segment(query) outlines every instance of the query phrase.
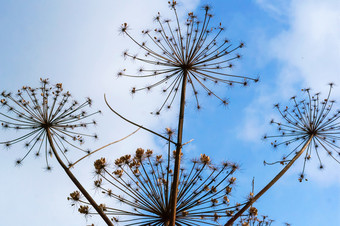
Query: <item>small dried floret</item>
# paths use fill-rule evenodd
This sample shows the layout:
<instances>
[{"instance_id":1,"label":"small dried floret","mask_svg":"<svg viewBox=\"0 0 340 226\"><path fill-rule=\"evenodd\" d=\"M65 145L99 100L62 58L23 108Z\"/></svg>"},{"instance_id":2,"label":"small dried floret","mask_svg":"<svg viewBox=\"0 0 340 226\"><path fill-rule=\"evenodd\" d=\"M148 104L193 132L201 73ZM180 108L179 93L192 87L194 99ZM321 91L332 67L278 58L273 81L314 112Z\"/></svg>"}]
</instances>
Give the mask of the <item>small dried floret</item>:
<instances>
[{"instance_id":1,"label":"small dried floret","mask_svg":"<svg viewBox=\"0 0 340 226\"><path fill-rule=\"evenodd\" d=\"M235 211L227 210L226 211L226 215L229 216L233 216L234 212Z\"/></svg>"},{"instance_id":2,"label":"small dried floret","mask_svg":"<svg viewBox=\"0 0 340 226\"><path fill-rule=\"evenodd\" d=\"M230 194L232 189L230 186L227 186L226 189L226 194Z\"/></svg>"},{"instance_id":3,"label":"small dried floret","mask_svg":"<svg viewBox=\"0 0 340 226\"><path fill-rule=\"evenodd\" d=\"M102 159L99 159L94 162L94 166L96 170L96 171L100 173L106 166L106 162L105 158L100 158Z\"/></svg>"},{"instance_id":4,"label":"small dried floret","mask_svg":"<svg viewBox=\"0 0 340 226\"><path fill-rule=\"evenodd\" d=\"M253 216L257 216L258 212L257 208L253 207L250 207L249 209L249 213Z\"/></svg>"},{"instance_id":5,"label":"small dried floret","mask_svg":"<svg viewBox=\"0 0 340 226\"><path fill-rule=\"evenodd\" d=\"M233 184L236 180L236 178L235 177L231 177L229 180L230 184Z\"/></svg>"},{"instance_id":6,"label":"small dried floret","mask_svg":"<svg viewBox=\"0 0 340 226\"><path fill-rule=\"evenodd\" d=\"M186 217L189 213L188 211L182 211L182 216Z\"/></svg>"},{"instance_id":7,"label":"small dried floret","mask_svg":"<svg viewBox=\"0 0 340 226\"><path fill-rule=\"evenodd\" d=\"M113 174L119 177L121 177L123 174L123 170L119 170L119 169L115 171L114 170Z\"/></svg>"},{"instance_id":8,"label":"small dried floret","mask_svg":"<svg viewBox=\"0 0 340 226\"><path fill-rule=\"evenodd\" d=\"M174 130L173 130L170 128L166 128L166 133L170 139L174 134L175 133Z\"/></svg>"},{"instance_id":9,"label":"small dried floret","mask_svg":"<svg viewBox=\"0 0 340 226\"><path fill-rule=\"evenodd\" d=\"M82 206L84 205L80 205L80 207L78 209L79 213L87 215L89 214L89 206L86 205Z\"/></svg>"},{"instance_id":10,"label":"small dried floret","mask_svg":"<svg viewBox=\"0 0 340 226\"><path fill-rule=\"evenodd\" d=\"M151 157L153 153L153 151L149 149L147 149L146 154L147 157Z\"/></svg>"},{"instance_id":11,"label":"small dried floret","mask_svg":"<svg viewBox=\"0 0 340 226\"><path fill-rule=\"evenodd\" d=\"M100 204L99 207L101 209L104 211L107 211L106 205L104 204Z\"/></svg>"},{"instance_id":12,"label":"small dried floret","mask_svg":"<svg viewBox=\"0 0 340 226\"><path fill-rule=\"evenodd\" d=\"M100 187L102 183L102 179L101 178L99 179L94 181L95 188L96 187Z\"/></svg>"},{"instance_id":13,"label":"small dried floret","mask_svg":"<svg viewBox=\"0 0 340 226\"><path fill-rule=\"evenodd\" d=\"M212 198L211 201L213 204L217 204L218 202L218 200L214 198Z\"/></svg>"},{"instance_id":14,"label":"small dried floret","mask_svg":"<svg viewBox=\"0 0 340 226\"><path fill-rule=\"evenodd\" d=\"M144 153L144 149L140 148L139 147L136 151L135 157L138 159L141 159L143 157Z\"/></svg>"},{"instance_id":15,"label":"small dried floret","mask_svg":"<svg viewBox=\"0 0 340 226\"><path fill-rule=\"evenodd\" d=\"M75 191L71 193L70 192L70 197L68 197L68 199L72 199L74 201L79 201L81 196L79 191Z\"/></svg>"},{"instance_id":16,"label":"small dried floret","mask_svg":"<svg viewBox=\"0 0 340 226\"><path fill-rule=\"evenodd\" d=\"M200 161L205 164L209 164L210 162L210 157L204 154L201 154Z\"/></svg>"},{"instance_id":17,"label":"small dried floret","mask_svg":"<svg viewBox=\"0 0 340 226\"><path fill-rule=\"evenodd\" d=\"M230 201L228 197L229 196L224 195L226 196L223 196L223 198L224 202L229 203Z\"/></svg>"}]
</instances>

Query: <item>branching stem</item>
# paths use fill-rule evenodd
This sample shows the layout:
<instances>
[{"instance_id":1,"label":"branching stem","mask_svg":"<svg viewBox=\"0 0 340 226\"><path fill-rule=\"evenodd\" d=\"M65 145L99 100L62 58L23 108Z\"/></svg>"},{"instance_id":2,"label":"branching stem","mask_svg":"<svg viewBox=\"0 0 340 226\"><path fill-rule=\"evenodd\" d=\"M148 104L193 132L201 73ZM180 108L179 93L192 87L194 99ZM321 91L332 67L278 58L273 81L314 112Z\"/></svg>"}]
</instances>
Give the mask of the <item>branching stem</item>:
<instances>
[{"instance_id":1,"label":"branching stem","mask_svg":"<svg viewBox=\"0 0 340 226\"><path fill-rule=\"evenodd\" d=\"M301 149L287 165L270 181L259 193L255 196L240 210L224 225L227 226L232 226L235 221L236 220L256 201L276 183L286 172L294 163L303 153L310 144L314 136L315 135L311 135L307 142L304 145Z\"/></svg>"},{"instance_id":2,"label":"branching stem","mask_svg":"<svg viewBox=\"0 0 340 226\"><path fill-rule=\"evenodd\" d=\"M64 163L59 156L54 145L54 144L51 133L49 128L46 128L47 136L50 146L58 162L62 167L66 173L72 181L77 187L84 196L95 209L97 212L102 218L105 221L108 226L113 226L113 224L107 216L103 211L97 204L91 196L85 189L81 184L76 178L70 170Z\"/></svg>"},{"instance_id":3,"label":"branching stem","mask_svg":"<svg viewBox=\"0 0 340 226\"><path fill-rule=\"evenodd\" d=\"M188 72L187 70L183 70L183 76L181 93L179 117L178 130L176 149L175 161L174 172L174 176L171 193L170 208L171 208L170 215L171 213L170 220L170 226L175 226L176 218L176 213L177 199L179 176L180 169L181 151L182 145L183 125L184 121L185 101L186 88Z\"/></svg>"},{"instance_id":4,"label":"branching stem","mask_svg":"<svg viewBox=\"0 0 340 226\"><path fill-rule=\"evenodd\" d=\"M117 112L111 107L107 101L106 96L104 93L104 98L105 102L112 112L121 118L129 123L138 127L145 130L158 136L166 140L166 141L170 141L171 143L176 144L174 141L170 140L162 135L152 130L147 128L132 121L124 117Z\"/></svg>"}]
</instances>

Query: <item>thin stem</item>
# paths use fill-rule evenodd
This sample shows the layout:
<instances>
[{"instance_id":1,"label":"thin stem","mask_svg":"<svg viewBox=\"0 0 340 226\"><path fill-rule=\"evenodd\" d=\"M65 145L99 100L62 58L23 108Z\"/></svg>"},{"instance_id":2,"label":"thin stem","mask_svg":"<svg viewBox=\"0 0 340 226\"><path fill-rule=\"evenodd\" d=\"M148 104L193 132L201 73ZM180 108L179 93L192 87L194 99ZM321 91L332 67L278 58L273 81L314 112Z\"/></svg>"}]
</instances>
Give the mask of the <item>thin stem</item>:
<instances>
[{"instance_id":1,"label":"thin stem","mask_svg":"<svg viewBox=\"0 0 340 226\"><path fill-rule=\"evenodd\" d=\"M315 135L311 135L307 142L304 145L301 149L294 157L278 174L253 198L240 210L224 225L227 226L232 226L236 219L238 218L258 199L283 176L286 172L294 163L303 153L310 144L314 136Z\"/></svg>"},{"instance_id":2,"label":"thin stem","mask_svg":"<svg viewBox=\"0 0 340 226\"><path fill-rule=\"evenodd\" d=\"M120 139L110 143L106 145L95 150L79 159L74 163L72 164L68 167L69 169L73 167L78 163L89 156L109 146L124 140L137 132L140 128L139 128L130 134Z\"/></svg>"},{"instance_id":3,"label":"thin stem","mask_svg":"<svg viewBox=\"0 0 340 226\"><path fill-rule=\"evenodd\" d=\"M172 187L170 205L170 226L175 226L176 218L177 195L178 191L177 191L179 179L181 151L182 146L183 124L184 120L185 100L186 88L188 72L185 68L183 71L183 77L181 95L180 106L179 121L178 128L178 132L176 148L175 162L174 171L174 177Z\"/></svg>"},{"instance_id":4,"label":"thin stem","mask_svg":"<svg viewBox=\"0 0 340 226\"><path fill-rule=\"evenodd\" d=\"M111 111L124 120L130 123L131 124L143 129L160 137L168 141L168 138L164 137L164 136L145 127L143 127L143 126L131 121L132 120L129 120L118 113L111 107L107 101L106 96L106 94L104 94L104 98L105 102L110 109ZM171 143L176 144L174 141L170 140Z\"/></svg>"},{"instance_id":5,"label":"thin stem","mask_svg":"<svg viewBox=\"0 0 340 226\"><path fill-rule=\"evenodd\" d=\"M97 212L102 218L106 223L109 226L114 226L113 224L107 216L90 195L76 178L70 170L64 163L60 158L55 148L54 143L52 138L51 133L49 128L46 128L47 136L50 146L58 162L62 167L66 173L72 181L74 183L84 196L95 209Z\"/></svg>"}]
</instances>

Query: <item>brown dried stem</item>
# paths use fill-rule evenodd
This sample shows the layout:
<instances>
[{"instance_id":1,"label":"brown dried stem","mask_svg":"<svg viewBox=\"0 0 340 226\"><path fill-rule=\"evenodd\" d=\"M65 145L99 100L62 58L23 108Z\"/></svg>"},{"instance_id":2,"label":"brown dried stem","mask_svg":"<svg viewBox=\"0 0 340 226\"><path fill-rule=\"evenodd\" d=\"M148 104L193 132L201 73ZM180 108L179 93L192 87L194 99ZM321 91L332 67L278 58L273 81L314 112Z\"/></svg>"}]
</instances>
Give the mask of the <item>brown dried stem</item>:
<instances>
[{"instance_id":1,"label":"brown dried stem","mask_svg":"<svg viewBox=\"0 0 340 226\"><path fill-rule=\"evenodd\" d=\"M126 136L120 139L103 146L104 147L101 147L95 150L79 159L74 163L72 164L68 167L69 169L73 167L78 163L89 156L109 146L124 140L129 137L136 133L141 128L138 128L138 129Z\"/></svg>"},{"instance_id":2,"label":"brown dried stem","mask_svg":"<svg viewBox=\"0 0 340 226\"><path fill-rule=\"evenodd\" d=\"M49 128L46 128L46 132L49 143L52 150L58 162L72 181L74 183L84 196L90 203L95 209L102 218L106 223L109 226L113 226L113 224L111 221L91 196L76 178L70 170L64 163L59 156L54 145L53 139Z\"/></svg>"},{"instance_id":3,"label":"brown dried stem","mask_svg":"<svg viewBox=\"0 0 340 226\"><path fill-rule=\"evenodd\" d=\"M171 226L175 226L176 218L177 195L178 191L177 190L179 178L181 149L182 147L183 124L184 122L185 100L185 96L187 80L187 74L188 74L187 70L184 70L183 75L182 87L181 94L179 120L178 127L178 131L176 149L176 153L174 171L174 178L172 187L170 205L171 211L170 224Z\"/></svg>"},{"instance_id":4,"label":"brown dried stem","mask_svg":"<svg viewBox=\"0 0 340 226\"><path fill-rule=\"evenodd\" d=\"M309 145L311 142L314 136L312 135L311 135L307 142L304 145L301 149L287 165L270 181L259 193L250 200L247 204L243 206L243 208L236 213L225 225L226 226L232 226L235 221L255 202L277 182L286 172L294 163L303 153Z\"/></svg>"}]
</instances>

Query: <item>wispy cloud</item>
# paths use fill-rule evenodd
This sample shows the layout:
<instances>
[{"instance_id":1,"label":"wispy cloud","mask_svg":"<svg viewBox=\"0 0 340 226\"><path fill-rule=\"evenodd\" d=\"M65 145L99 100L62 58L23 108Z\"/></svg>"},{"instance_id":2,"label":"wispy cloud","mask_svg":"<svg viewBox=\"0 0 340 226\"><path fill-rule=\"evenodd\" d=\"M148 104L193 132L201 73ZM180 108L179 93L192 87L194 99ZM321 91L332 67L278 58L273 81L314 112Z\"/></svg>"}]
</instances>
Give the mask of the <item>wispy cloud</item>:
<instances>
[{"instance_id":1,"label":"wispy cloud","mask_svg":"<svg viewBox=\"0 0 340 226\"><path fill-rule=\"evenodd\" d=\"M261 7L282 18L287 18L283 22L285 29L271 37L267 35L266 40L261 40L261 43L269 43L269 48L266 48L267 59L267 63L277 63L277 67L276 71L277 75L273 82L273 86L262 90L258 98L253 101L245 111L246 119L239 134L250 134L246 139L249 141L256 142L256 136L251 134L268 127L263 126L264 119L269 120L275 112L271 107L276 101L280 102L287 103L290 97L299 93L299 89L309 87L315 92L321 91L325 95L328 89L327 83L333 82L339 86L334 87L333 99L338 99L340 95L340 6L340 2L336 0L318 1L303 1L293 0L285 3L288 8L282 8L282 1L274 1L258 0L257 2ZM325 162L326 168L322 175L316 170L310 173L310 178L323 184L339 183L339 171L330 160Z\"/></svg>"},{"instance_id":2,"label":"wispy cloud","mask_svg":"<svg viewBox=\"0 0 340 226\"><path fill-rule=\"evenodd\" d=\"M89 96L94 99L94 107L103 110L104 115L98 118L99 124L98 128L99 141L95 143L89 142L85 144L96 148L125 136L136 129L120 119L110 112L104 103L103 96L106 92L108 100L117 111L145 126L155 128L160 131L178 118L176 109L159 117L149 115L155 109L164 97L155 90L152 94L142 93L132 98L129 89L134 85L143 85L146 81L133 79L116 79L115 75L119 69L137 66L129 61L124 62L121 55L125 48L130 48L135 44L130 40L118 34L118 27L125 22L129 23L138 37L142 29L155 27L152 20L158 11L171 17L173 12L168 8L167 1L151 0L146 1L132 0L124 1L105 1L101 2L85 1L63 1L44 3L40 1L33 1L28 4L24 1L1 3L1 12L6 11L0 15L0 26L3 34L0 38L1 45L0 64L1 89L14 91L23 85L38 86L39 77L49 77L52 83L63 82L63 86L79 99ZM84 219L69 208L64 208L70 205L66 199L67 195L75 189L68 179L55 162L52 174L45 174L42 169L44 161L31 159L19 169L14 169L14 161L17 156L12 152L2 152L0 160L2 170L0 174L1 180L9 182L2 186L0 195L2 218L2 224L10 226L19 225L66 225L84 225ZM137 147L152 148L158 149L159 145L152 135L145 132L139 132L133 138L133 142L127 140L91 157L90 159L79 164L82 170L76 170L76 174L81 181L89 181L90 173L94 159L104 155L112 161L122 153L132 153ZM193 10L199 5L200 0L186 0L182 5L189 10ZM87 224L99 222L98 218L90 218ZM92 184L85 183L92 193ZM17 146L15 151L20 151L21 146ZM13 197L14 193L20 195Z\"/></svg>"}]
</instances>

